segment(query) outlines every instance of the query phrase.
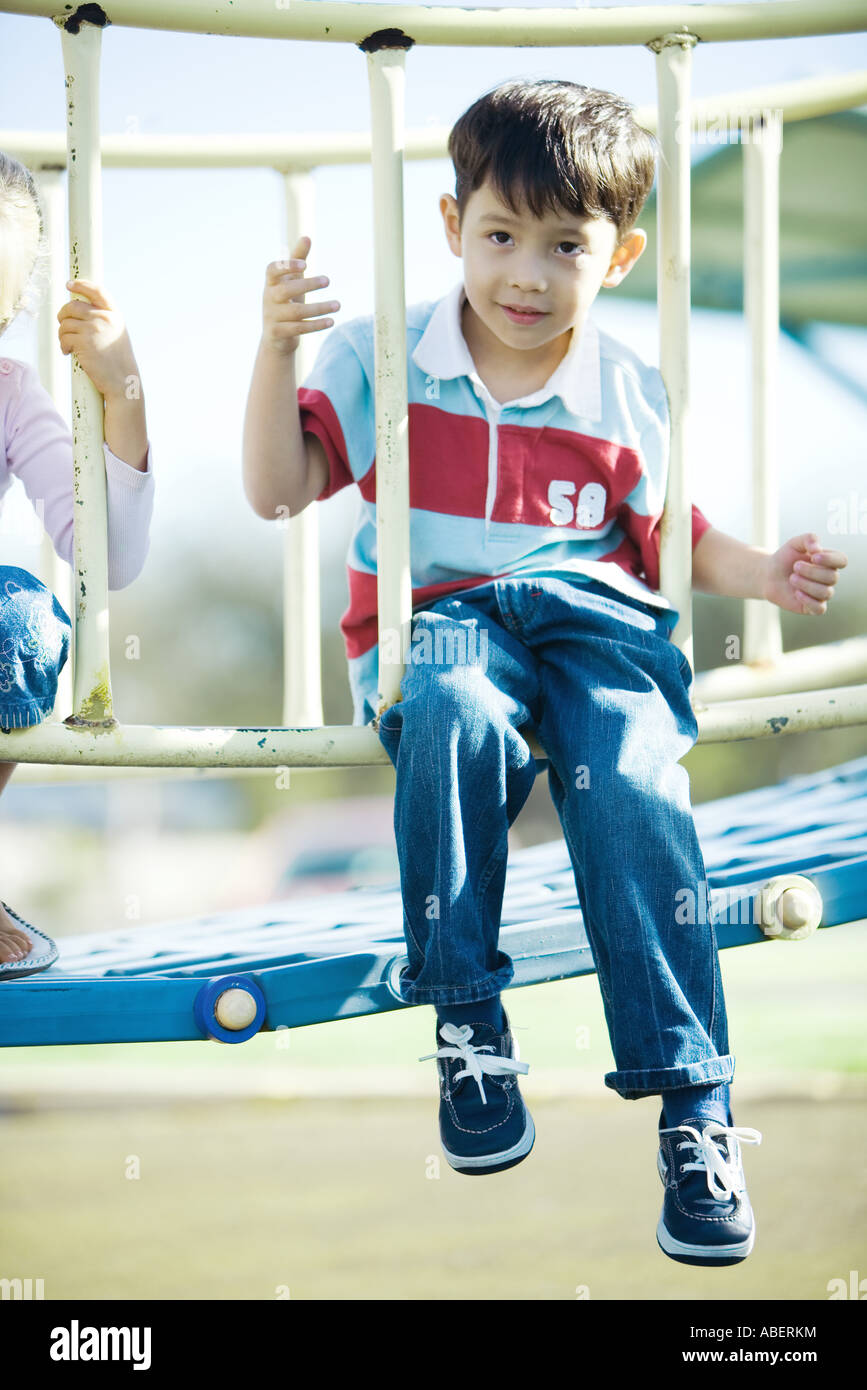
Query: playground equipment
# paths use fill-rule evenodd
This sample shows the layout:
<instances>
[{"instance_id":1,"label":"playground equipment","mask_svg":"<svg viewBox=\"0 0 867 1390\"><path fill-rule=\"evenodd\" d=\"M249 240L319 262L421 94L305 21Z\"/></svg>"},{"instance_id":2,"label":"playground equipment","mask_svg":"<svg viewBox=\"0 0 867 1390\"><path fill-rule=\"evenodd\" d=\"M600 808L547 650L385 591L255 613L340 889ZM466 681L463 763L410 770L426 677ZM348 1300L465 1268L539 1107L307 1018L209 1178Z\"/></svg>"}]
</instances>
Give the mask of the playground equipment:
<instances>
[{"instance_id":1,"label":"playground equipment","mask_svg":"<svg viewBox=\"0 0 867 1390\"><path fill-rule=\"evenodd\" d=\"M286 8L259 0L240 8L224 2L119 0L106 11L91 4L59 17L42 0L0 0L0 9L54 19L60 29L66 78L70 278L101 279L100 135L97 99L102 28L107 24L355 43L365 53L370 81L375 240L378 608L380 644L380 712L399 698L411 620L403 239L403 88L407 55L416 43L557 46L642 43L656 56L658 113L640 113L660 140L658 208L660 361L671 405L671 463L661 543L661 588L681 615L671 636L692 666L692 620L689 459L690 147L680 132L707 114L708 103L690 104L691 53L699 42L846 32L867 29L861 0L782 0L745 7L728 5L499 11L296 1ZM59 963L41 976L2 984L0 1041L10 1044L210 1037L239 1042L256 1031L399 1007L399 891L368 889L329 901L329 921L314 925L323 905L278 904L264 924L261 911L63 941ZM70 716L2 735L4 760L76 768L247 768L346 766L388 761L374 729L321 725L316 508L310 508L288 525L286 559L287 680L283 727L211 729L120 724L114 716L109 663L105 493L101 398L72 360L75 463L74 633ZM863 803L867 762L856 762L817 776L695 808L712 891L738 890L717 918L721 946L790 936L866 915L867 865ZM701 742L746 739L867 723L867 684L832 684L867 679L867 637L784 654L777 608L746 601L744 665L695 677L693 699ZM774 362L777 331L776 158L768 110L794 119L867 101L864 73L725 98L750 124L746 171L748 309L753 343L754 544L776 549L778 500L773 459ZM516 855L507 881L502 940L516 964L515 986L593 970L563 846L554 844ZM366 157L367 141L265 139L155 142L123 137L123 152L104 141L106 161L268 163L287 174L288 239L309 225L310 169L323 162ZM38 170L56 219L58 149L50 139L2 132L0 142ZM409 153L442 153L442 131L411 142ZM546 751L531 737L530 750L543 763ZM383 632L400 633L400 643L382 643ZM704 698L727 687L737 698Z\"/></svg>"},{"instance_id":2,"label":"playground equipment","mask_svg":"<svg viewBox=\"0 0 867 1390\"><path fill-rule=\"evenodd\" d=\"M218 915L61 939L59 963L40 975L0 984L0 1045L213 1039L242 1043L260 1029L300 1026L404 1007L396 982L405 963L400 887L395 883L309 899L294 899ZM815 774L790 778L780 784L697 805L693 811L707 869L716 935L721 948L792 938L864 917L867 898L867 757ZM516 967L512 988L594 972L565 841L524 848L509 859L499 940ZM685 923L694 906L685 895L681 909Z\"/></svg>"}]
</instances>

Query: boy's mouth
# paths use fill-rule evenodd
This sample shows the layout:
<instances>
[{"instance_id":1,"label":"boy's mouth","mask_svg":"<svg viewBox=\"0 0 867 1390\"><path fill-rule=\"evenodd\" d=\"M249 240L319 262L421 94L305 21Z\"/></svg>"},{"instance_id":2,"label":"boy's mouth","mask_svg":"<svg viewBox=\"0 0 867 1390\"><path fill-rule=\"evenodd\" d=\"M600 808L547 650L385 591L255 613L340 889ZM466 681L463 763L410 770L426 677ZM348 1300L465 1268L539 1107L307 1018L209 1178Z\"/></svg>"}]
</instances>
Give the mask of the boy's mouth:
<instances>
[{"instance_id":1,"label":"boy's mouth","mask_svg":"<svg viewBox=\"0 0 867 1390\"><path fill-rule=\"evenodd\" d=\"M504 305L500 306L512 322L523 324L533 324L537 322L545 316L544 312L522 306Z\"/></svg>"}]
</instances>

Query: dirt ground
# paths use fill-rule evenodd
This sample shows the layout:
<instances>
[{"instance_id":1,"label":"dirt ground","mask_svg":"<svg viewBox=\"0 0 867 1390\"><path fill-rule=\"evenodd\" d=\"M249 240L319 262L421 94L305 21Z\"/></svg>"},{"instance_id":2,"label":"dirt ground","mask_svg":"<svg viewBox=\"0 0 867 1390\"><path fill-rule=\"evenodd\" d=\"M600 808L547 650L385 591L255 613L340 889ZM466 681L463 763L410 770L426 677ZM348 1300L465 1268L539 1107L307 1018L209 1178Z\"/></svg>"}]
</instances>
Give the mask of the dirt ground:
<instances>
[{"instance_id":1,"label":"dirt ground","mask_svg":"<svg viewBox=\"0 0 867 1390\"><path fill-rule=\"evenodd\" d=\"M527 1161L504 1173L474 1180L451 1172L439 1150L435 1099L253 1101L20 1108L7 1097L3 1117L3 1162L0 1171L0 1277L43 1279L45 1299L437 1300L829 1299L828 1282L867 1270L864 1152L866 1108L861 1099L753 1101L748 1122L763 1132L763 1144L744 1148L745 1169L757 1221L756 1251L736 1267L710 1271L678 1265L660 1253L654 1237L663 1192L655 1168L655 1102L618 1104L581 1098L534 1101L537 1142Z\"/></svg>"}]
</instances>

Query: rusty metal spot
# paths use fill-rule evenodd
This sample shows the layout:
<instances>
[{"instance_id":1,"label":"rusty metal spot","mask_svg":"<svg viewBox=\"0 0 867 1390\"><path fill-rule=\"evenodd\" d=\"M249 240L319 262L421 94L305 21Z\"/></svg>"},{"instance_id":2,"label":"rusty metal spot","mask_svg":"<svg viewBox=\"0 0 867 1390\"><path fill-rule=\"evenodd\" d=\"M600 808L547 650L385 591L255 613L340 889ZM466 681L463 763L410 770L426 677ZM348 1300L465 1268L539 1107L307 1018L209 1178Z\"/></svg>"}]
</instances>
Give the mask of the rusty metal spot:
<instances>
[{"instance_id":1,"label":"rusty metal spot","mask_svg":"<svg viewBox=\"0 0 867 1390\"><path fill-rule=\"evenodd\" d=\"M88 719L73 714L63 720L64 725L73 728L85 729L94 733L105 732L119 727L117 719L113 717L97 720Z\"/></svg>"},{"instance_id":2,"label":"rusty metal spot","mask_svg":"<svg viewBox=\"0 0 867 1390\"><path fill-rule=\"evenodd\" d=\"M63 21L63 27L71 34L78 34L82 23L88 23L96 27L105 28L111 23L104 11L98 4L87 3L80 6L67 20Z\"/></svg>"},{"instance_id":3,"label":"rusty metal spot","mask_svg":"<svg viewBox=\"0 0 867 1390\"><path fill-rule=\"evenodd\" d=\"M357 44L360 50L366 53L371 53L386 49L401 49L408 50L414 45L415 41L401 30L396 28L375 31Z\"/></svg>"}]
</instances>

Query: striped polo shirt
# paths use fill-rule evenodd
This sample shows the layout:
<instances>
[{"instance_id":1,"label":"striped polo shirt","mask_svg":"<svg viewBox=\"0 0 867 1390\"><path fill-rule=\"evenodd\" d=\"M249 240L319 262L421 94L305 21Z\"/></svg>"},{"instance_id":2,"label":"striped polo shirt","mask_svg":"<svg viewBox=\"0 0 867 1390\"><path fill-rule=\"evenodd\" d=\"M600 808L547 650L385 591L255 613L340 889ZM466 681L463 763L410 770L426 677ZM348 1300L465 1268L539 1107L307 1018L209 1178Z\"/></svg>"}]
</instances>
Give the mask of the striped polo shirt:
<instances>
[{"instance_id":1,"label":"striped polo shirt","mask_svg":"<svg viewBox=\"0 0 867 1390\"><path fill-rule=\"evenodd\" d=\"M410 543L413 612L504 577L557 575L581 582L595 580L661 610L675 610L659 589L660 524L667 485L669 427L668 400L660 372L587 319L547 383L536 392L502 403L495 401L478 375L460 326L465 287L461 283L441 299L407 308ZM349 605L339 624L345 641L356 726L373 719L378 701L377 541L374 388L374 318L366 315L332 329L298 395L302 429L320 438L329 462L329 481L317 500L324 500L355 482L361 497L347 555ZM692 548L712 523L692 505Z\"/></svg>"}]
</instances>

